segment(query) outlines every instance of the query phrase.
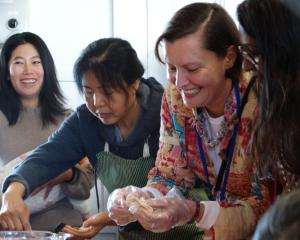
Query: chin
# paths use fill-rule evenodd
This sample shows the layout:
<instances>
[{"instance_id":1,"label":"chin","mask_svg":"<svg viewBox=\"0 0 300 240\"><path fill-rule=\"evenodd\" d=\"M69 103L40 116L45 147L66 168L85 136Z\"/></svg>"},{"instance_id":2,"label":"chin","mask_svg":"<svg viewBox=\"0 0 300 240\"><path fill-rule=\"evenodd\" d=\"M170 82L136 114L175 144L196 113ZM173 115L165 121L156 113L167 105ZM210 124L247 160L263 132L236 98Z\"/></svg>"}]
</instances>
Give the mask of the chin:
<instances>
[{"instance_id":1,"label":"chin","mask_svg":"<svg viewBox=\"0 0 300 240\"><path fill-rule=\"evenodd\" d=\"M195 102L187 101L185 100L187 99L183 99L183 102L185 106L191 109L196 108L202 107L202 105L200 104L196 104Z\"/></svg>"},{"instance_id":2,"label":"chin","mask_svg":"<svg viewBox=\"0 0 300 240\"><path fill-rule=\"evenodd\" d=\"M101 119L99 118L100 121L105 125L111 125L115 124L115 121L110 121L106 119Z\"/></svg>"}]
</instances>

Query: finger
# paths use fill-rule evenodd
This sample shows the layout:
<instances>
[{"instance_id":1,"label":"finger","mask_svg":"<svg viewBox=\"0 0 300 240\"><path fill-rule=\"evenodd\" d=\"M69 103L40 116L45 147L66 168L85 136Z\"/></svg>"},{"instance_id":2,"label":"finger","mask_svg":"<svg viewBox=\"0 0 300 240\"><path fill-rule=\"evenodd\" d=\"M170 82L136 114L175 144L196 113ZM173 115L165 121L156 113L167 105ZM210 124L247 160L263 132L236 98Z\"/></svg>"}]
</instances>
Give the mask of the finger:
<instances>
[{"instance_id":1,"label":"finger","mask_svg":"<svg viewBox=\"0 0 300 240\"><path fill-rule=\"evenodd\" d=\"M154 211L152 212L146 211L142 208L139 208L137 212L133 214L136 219L141 223L141 225L147 228L147 230L152 230L157 229L157 226L159 226L159 228L166 228L163 226L168 225L169 219L167 218L165 213L161 211Z\"/></svg>"},{"instance_id":2,"label":"finger","mask_svg":"<svg viewBox=\"0 0 300 240\"><path fill-rule=\"evenodd\" d=\"M30 231L32 230L31 227L29 220L30 214L28 209L26 207L25 212L25 213L20 215L19 218L21 223L23 227L23 230Z\"/></svg>"},{"instance_id":3,"label":"finger","mask_svg":"<svg viewBox=\"0 0 300 240\"><path fill-rule=\"evenodd\" d=\"M129 210L127 209L129 208L115 207L111 209L111 212L116 214L125 215L130 214Z\"/></svg>"},{"instance_id":4,"label":"finger","mask_svg":"<svg viewBox=\"0 0 300 240\"><path fill-rule=\"evenodd\" d=\"M101 224L95 216L93 216L89 218L82 223L82 227L97 226L99 224Z\"/></svg>"},{"instance_id":5,"label":"finger","mask_svg":"<svg viewBox=\"0 0 300 240\"><path fill-rule=\"evenodd\" d=\"M145 201L145 203L153 208L165 208L169 207L170 203L168 200L169 199L161 199L157 198L159 199L149 199Z\"/></svg>"},{"instance_id":6,"label":"finger","mask_svg":"<svg viewBox=\"0 0 300 240\"><path fill-rule=\"evenodd\" d=\"M8 228L8 226L4 219L1 219L0 224L1 230L7 230Z\"/></svg>"},{"instance_id":7,"label":"finger","mask_svg":"<svg viewBox=\"0 0 300 240\"><path fill-rule=\"evenodd\" d=\"M3 217L4 219L4 221L8 230L13 230L11 231L18 230L23 230L22 224L20 224L20 221L18 226L18 220L19 222L18 218L12 215L11 216L7 216Z\"/></svg>"},{"instance_id":8,"label":"finger","mask_svg":"<svg viewBox=\"0 0 300 240\"><path fill-rule=\"evenodd\" d=\"M92 227L88 228L81 228L83 227L78 228L72 227L68 225L66 225L63 229L63 231L71 234L77 237L84 238L92 238L94 233L93 229Z\"/></svg>"},{"instance_id":9,"label":"finger","mask_svg":"<svg viewBox=\"0 0 300 240\"><path fill-rule=\"evenodd\" d=\"M111 217L118 218L123 216L127 216L131 215L131 214L128 209L126 209L118 207L114 207L114 209L113 207L109 213L109 217Z\"/></svg>"},{"instance_id":10,"label":"finger","mask_svg":"<svg viewBox=\"0 0 300 240\"><path fill-rule=\"evenodd\" d=\"M26 230L28 229L25 229L25 225L24 227L23 224L21 221L20 217L18 217L14 220L14 224L15 228L14 230Z\"/></svg>"},{"instance_id":11,"label":"finger","mask_svg":"<svg viewBox=\"0 0 300 240\"><path fill-rule=\"evenodd\" d=\"M169 230L171 227L170 228L168 223L167 225L167 221L160 221L159 219L153 220L155 219L141 218L137 220L139 221L139 222L143 227L145 229L154 232L163 232Z\"/></svg>"}]
</instances>

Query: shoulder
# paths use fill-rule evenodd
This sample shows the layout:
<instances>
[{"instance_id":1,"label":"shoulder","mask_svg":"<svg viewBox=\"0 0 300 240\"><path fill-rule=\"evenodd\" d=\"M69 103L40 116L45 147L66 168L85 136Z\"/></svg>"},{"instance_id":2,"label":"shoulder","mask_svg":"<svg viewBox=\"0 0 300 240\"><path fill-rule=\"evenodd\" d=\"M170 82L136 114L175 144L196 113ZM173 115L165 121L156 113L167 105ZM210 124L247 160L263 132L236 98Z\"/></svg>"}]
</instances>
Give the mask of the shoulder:
<instances>
[{"instance_id":1,"label":"shoulder","mask_svg":"<svg viewBox=\"0 0 300 240\"><path fill-rule=\"evenodd\" d=\"M68 121L71 122L77 122L81 127L82 128L87 128L94 127L96 123L97 125L99 122L98 118L96 117L90 112L85 104L83 104L76 108L76 110L68 117Z\"/></svg>"},{"instance_id":2,"label":"shoulder","mask_svg":"<svg viewBox=\"0 0 300 240\"><path fill-rule=\"evenodd\" d=\"M157 81L153 78L144 79L144 77L141 81L141 84L138 90L138 95L140 99L140 102L141 106L146 114L153 120L156 117L160 118L159 117L161 108L161 102L164 90L163 86Z\"/></svg>"},{"instance_id":3,"label":"shoulder","mask_svg":"<svg viewBox=\"0 0 300 240\"><path fill-rule=\"evenodd\" d=\"M79 118L89 118L93 117L92 113L89 110L86 105L87 104L83 104L79 106L78 106L74 112L73 111L72 115L76 115Z\"/></svg>"},{"instance_id":4,"label":"shoulder","mask_svg":"<svg viewBox=\"0 0 300 240\"><path fill-rule=\"evenodd\" d=\"M142 100L142 105L147 108L149 104L151 105L156 104L161 102L162 97L164 90L163 86L155 79L151 77L147 79L143 78L142 78L140 86L138 90L138 94L139 94Z\"/></svg>"},{"instance_id":5,"label":"shoulder","mask_svg":"<svg viewBox=\"0 0 300 240\"><path fill-rule=\"evenodd\" d=\"M164 88L161 83L158 82L155 78L151 77L150 77L146 79L144 78L143 77L141 81L143 85L144 84L148 85L150 89L156 90L154 91L162 94L164 90Z\"/></svg>"}]
</instances>

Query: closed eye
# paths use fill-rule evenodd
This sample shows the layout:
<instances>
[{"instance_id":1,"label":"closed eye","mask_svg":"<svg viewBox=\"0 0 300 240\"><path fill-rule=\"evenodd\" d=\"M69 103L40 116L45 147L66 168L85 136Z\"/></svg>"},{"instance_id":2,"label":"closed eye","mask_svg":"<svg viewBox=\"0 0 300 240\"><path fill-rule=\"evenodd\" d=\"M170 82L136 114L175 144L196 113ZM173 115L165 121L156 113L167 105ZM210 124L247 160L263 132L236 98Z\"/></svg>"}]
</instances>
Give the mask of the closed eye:
<instances>
[{"instance_id":1,"label":"closed eye","mask_svg":"<svg viewBox=\"0 0 300 240\"><path fill-rule=\"evenodd\" d=\"M41 61L37 60L32 62L34 65L41 64Z\"/></svg>"},{"instance_id":2,"label":"closed eye","mask_svg":"<svg viewBox=\"0 0 300 240\"><path fill-rule=\"evenodd\" d=\"M187 71L192 73L195 72L201 68L198 67L196 68L186 68Z\"/></svg>"},{"instance_id":3,"label":"closed eye","mask_svg":"<svg viewBox=\"0 0 300 240\"><path fill-rule=\"evenodd\" d=\"M83 90L84 95L86 98L90 98L93 97L94 93L95 92L89 89L85 88Z\"/></svg>"},{"instance_id":4,"label":"closed eye","mask_svg":"<svg viewBox=\"0 0 300 240\"><path fill-rule=\"evenodd\" d=\"M17 60L12 63L14 64L23 64L25 62L18 60Z\"/></svg>"}]
</instances>

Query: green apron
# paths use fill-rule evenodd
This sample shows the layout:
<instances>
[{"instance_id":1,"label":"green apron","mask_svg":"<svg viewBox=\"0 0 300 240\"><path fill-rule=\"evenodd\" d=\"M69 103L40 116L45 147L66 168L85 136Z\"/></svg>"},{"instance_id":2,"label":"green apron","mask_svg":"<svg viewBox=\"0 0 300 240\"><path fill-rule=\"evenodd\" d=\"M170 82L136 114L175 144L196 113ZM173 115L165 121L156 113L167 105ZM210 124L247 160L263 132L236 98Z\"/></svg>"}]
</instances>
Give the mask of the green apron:
<instances>
[{"instance_id":1,"label":"green apron","mask_svg":"<svg viewBox=\"0 0 300 240\"><path fill-rule=\"evenodd\" d=\"M109 152L108 145L106 142L104 151L97 154L97 163L95 167L96 173L108 191L109 193L118 188L122 188L129 185L133 185L139 187L144 187L147 182L147 177L148 173L155 163L155 159L150 156L148 141L146 140L144 145L143 156L135 160L126 159ZM201 240L202 238L203 231L194 224L190 224L176 227L166 232L160 233L154 233L143 229L127 231L121 231L119 238L121 240L179 240L185 239L194 240Z\"/></svg>"},{"instance_id":2,"label":"green apron","mask_svg":"<svg viewBox=\"0 0 300 240\"><path fill-rule=\"evenodd\" d=\"M126 186L131 185L139 187L144 187L147 182L147 177L148 173L155 163L155 159L153 159L150 155L148 143L147 140L144 145L143 156L135 160L126 159L118 156L110 152L109 151L107 142L105 143L105 147L103 152L101 152L96 155L97 159L96 170L97 175L108 191L110 193L118 188L122 188Z\"/></svg>"}]
</instances>

